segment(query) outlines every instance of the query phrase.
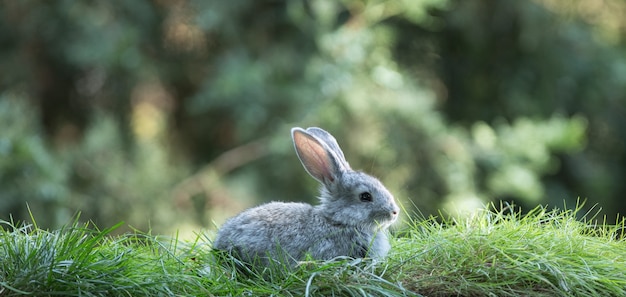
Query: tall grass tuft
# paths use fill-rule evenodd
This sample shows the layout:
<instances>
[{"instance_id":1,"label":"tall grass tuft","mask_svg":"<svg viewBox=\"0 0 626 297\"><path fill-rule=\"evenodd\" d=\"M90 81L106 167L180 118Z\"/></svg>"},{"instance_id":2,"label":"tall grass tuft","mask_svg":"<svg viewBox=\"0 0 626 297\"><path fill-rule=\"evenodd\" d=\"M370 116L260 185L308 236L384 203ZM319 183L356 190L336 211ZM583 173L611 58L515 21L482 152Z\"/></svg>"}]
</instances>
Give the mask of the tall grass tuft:
<instances>
[{"instance_id":1,"label":"tall grass tuft","mask_svg":"<svg viewBox=\"0 0 626 297\"><path fill-rule=\"evenodd\" d=\"M548 210L544 207L538 207L524 215L513 207L502 207L485 210L466 220L449 219L439 222L433 219L413 223L404 236L398 238L390 264L398 279L408 288L428 296L626 296L626 242L622 237L624 221L614 226L603 224L598 225L594 217L580 220L580 207L570 211Z\"/></svg>"},{"instance_id":2,"label":"tall grass tuft","mask_svg":"<svg viewBox=\"0 0 626 297\"><path fill-rule=\"evenodd\" d=\"M156 237L139 233L116 237L109 237L110 232L119 227L122 223L101 231L87 223L82 225L77 220L72 224L59 230L49 231L38 229L35 224L18 227L13 223L1 220L0 239L0 296L147 296L174 295L173 289L179 293L193 290L193 294L207 292L199 278L189 274L185 270L189 257L179 251L176 240L164 244Z\"/></svg>"}]
</instances>

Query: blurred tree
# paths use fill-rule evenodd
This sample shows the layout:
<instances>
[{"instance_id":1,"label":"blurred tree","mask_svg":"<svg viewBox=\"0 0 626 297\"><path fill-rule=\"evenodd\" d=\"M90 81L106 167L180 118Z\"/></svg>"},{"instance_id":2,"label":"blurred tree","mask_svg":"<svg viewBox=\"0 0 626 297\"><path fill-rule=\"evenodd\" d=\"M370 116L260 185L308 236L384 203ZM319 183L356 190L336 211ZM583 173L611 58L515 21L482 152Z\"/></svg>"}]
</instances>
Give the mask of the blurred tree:
<instances>
[{"instance_id":1,"label":"blurred tree","mask_svg":"<svg viewBox=\"0 0 626 297\"><path fill-rule=\"evenodd\" d=\"M106 226L123 219L136 227L159 232L191 223L207 225L249 205L271 200L313 200L314 183L300 167L289 140L289 127L318 125L334 132L354 167L379 175L400 200L429 214L441 209L468 211L487 201L505 199L527 204L573 202L580 195L609 208L608 214L624 210L620 200L626 174L624 125L625 47L620 37L626 25L614 12L626 7L621 1L609 1L612 8L581 9L586 0L497 1L491 0L369 1L356 0L266 1L123 1L91 2L65 0L53 2L0 1L0 67L7 70L0 77L2 96L12 105L0 105L0 120L12 124L0 150L8 157L0 166L1 217L12 213L24 219L24 200L33 206L42 201L55 201L48 206L57 218L76 210ZM16 143L27 143L31 153L21 158L14 148ZM28 172L34 168L36 178L16 172Z\"/></svg>"},{"instance_id":2,"label":"blurred tree","mask_svg":"<svg viewBox=\"0 0 626 297\"><path fill-rule=\"evenodd\" d=\"M14 99L17 94L2 94L0 98L0 126L4 128L0 136L0 208L3 212L3 219L8 220L10 215L16 221L24 221L30 217L27 206L33 210L33 214L40 219L41 226L53 226L64 223L71 212L68 206L69 190L67 185L68 173L67 167L62 164L59 158L47 150L39 128L37 115L24 104Z\"/></svg>"},{"instance_id":3,"label":"blurred tree","mask_svg":"<svg viewBox=\"0 0 626 297\"><path fill-rule=\"evenodd\" d=\"M614 13L626 9L626 5L610 0L611 4L590 13L582 8L594 1L546 1L557 11L565 11L574 6L580 10L570 19L560 18L540 3L529 1L451 1L447 8L434 13L440 19L436 27L426 31L420 24L403 24L404 30L399 30L403 47L396 48L398 59L409 63L413 60L418 60L436 70L436 75L429 78L439 90L443 111L452 122L468 125L477 121L492 123L501 119L514 119L520 117L546 118L556 114L570 115L584 115L588 122L587 150L574 154L559 154L559 161L562 167L541 178L547 189L546 198L555 203L578 196L587 197L612 210L626 211L619 198L625 189L622 181L626 173L625 147L626 135L621 127L626 125L626 103L623 74L624 70L623 47L616 47L603 41L594 34L594 29L583 23L579 16L588 19L589 13L606 15L607 21L615 22ZM520 145L527 146L538 139L519 139ZM622 22L622 31L626 22Z\"/></svg>"}]
</instances>

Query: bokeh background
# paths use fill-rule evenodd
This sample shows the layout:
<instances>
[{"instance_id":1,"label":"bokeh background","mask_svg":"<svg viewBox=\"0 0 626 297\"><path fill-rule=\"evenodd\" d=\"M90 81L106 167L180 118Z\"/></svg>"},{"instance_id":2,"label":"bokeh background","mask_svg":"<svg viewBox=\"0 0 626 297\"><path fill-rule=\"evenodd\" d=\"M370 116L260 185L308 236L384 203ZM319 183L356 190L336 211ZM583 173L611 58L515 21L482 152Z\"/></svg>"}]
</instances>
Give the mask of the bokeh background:
<instances>
[{"instance_id":1,"label":"bokeh background","mask_svg":"<svg viewBox=\"0 0 626 297\"><path fill-rule=\"evenodd\" d=\"M587 199L586 208L597 204L610 222L626 209L626 3L622 0L345 0L237 1L201 0L19 1L0 0L0 219L29 221L29 208L40 227L54 228L65 224L76 213L104 228L124 220L122 231L132 228L160 233L211 230L229 216L245 208L271 200L315 201L317 183L304 172L293 150L289 132L292 126L319 126L333 132L353 167L380 177L409 213L436 214L440 211L464 215L489 202L510 201L528 209L538 205L575 207L577 199Z\"/></svg>"}]
</instances>

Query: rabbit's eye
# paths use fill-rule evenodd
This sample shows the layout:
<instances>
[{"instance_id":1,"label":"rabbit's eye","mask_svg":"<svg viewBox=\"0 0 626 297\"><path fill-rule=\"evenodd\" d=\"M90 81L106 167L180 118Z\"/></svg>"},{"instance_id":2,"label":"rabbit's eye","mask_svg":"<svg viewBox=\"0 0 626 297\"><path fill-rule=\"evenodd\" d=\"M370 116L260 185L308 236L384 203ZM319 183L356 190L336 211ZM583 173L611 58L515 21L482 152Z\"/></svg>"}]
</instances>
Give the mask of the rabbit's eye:
<instances>
[{"instance_id":1,"label":"rabbit's eye","mask_svg":"<svg viewBox=\"0 0 626 297\"><path fill-rule=\"evenodd\" d=\"M372 202L373 198L371 194L368 192L364 192L360 194L359 197L362 202Z\"/></svg>"}]
</instances>

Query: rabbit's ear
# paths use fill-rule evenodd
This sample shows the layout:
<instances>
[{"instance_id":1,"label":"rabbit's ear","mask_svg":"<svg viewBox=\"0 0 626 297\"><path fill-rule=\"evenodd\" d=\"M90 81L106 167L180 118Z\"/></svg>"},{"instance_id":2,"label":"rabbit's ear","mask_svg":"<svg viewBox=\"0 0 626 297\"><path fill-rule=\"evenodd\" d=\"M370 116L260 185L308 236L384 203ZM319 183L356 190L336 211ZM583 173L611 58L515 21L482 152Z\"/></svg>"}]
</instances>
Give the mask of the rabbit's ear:
<instances>
[{"instance_id":1,"label":"rabbit's ear","mask_svg":"<svg viewBox=\"0 0 626 297\"><path fill-rule=\"evenodd\" d=\"M335 181L342 172L350 169L343 157L343 152L339 158L336 153L329 147L328 143L306 130L299 128L293 128L291 132L296 152L301 162L308 173L323 184L331 183ZM336 141L332 138L337 148ZM322 131L327 134L324 130L318 129Z\"/></svg>"},{"instance_id":2,"label":"rabbit's ear","mask_svg":"<svg viewBox=\"0 0 626 297\"><path fill-rule=\"evenodd\" d=\"M314 136L323 142L334 152L338 159L346 169L350 169L349 165L345 158L345 157L336 140L331 134L324 130L320 128L316 127L310 127L305 130L309 133Z\"/></svg>"}]
</instances>

